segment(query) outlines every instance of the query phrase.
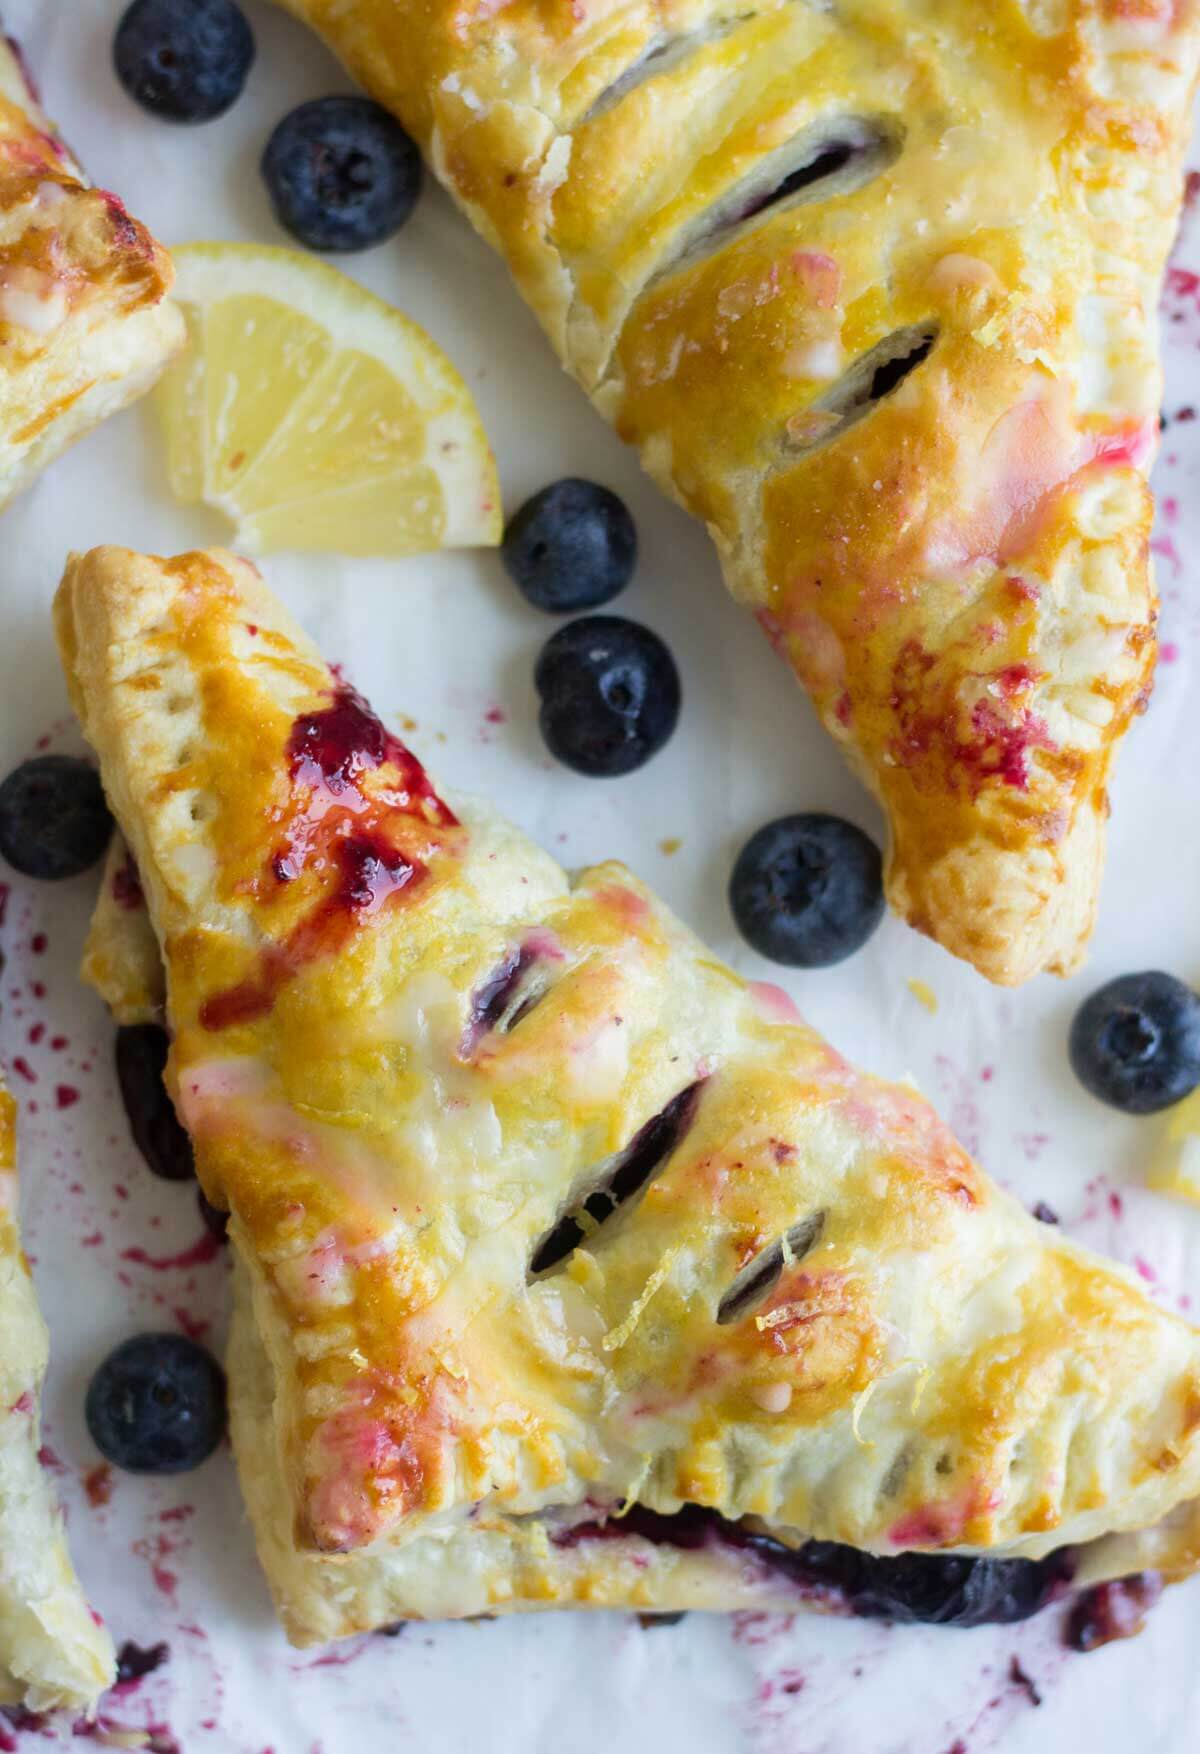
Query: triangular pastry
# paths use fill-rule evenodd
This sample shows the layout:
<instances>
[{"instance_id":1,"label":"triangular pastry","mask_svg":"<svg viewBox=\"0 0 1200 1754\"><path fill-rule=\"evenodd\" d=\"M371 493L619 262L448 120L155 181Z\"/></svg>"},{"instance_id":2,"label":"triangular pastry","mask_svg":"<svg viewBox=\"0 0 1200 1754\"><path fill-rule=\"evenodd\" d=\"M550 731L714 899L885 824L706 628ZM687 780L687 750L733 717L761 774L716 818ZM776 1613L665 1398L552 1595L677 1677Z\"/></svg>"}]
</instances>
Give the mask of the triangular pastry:
<instances>
[{"instance_id":1,"label":"triangular pastry","mask_svg":"<svg viewBox=\"0 0 1200 1754\"><path fill-rule=\"evenodd\" d=\"M34 1710L91 1708L116 1676L111 1639L85 1602L70 1562L61 1518L39 1457L39 1398L47 1361L47 1337L18 1237L14 1102L0 1080L0 1704L21 1703Z\"/></svg>"},{"instance_id":2,"label":"triangular pastry","mask_svg":"<svg viewBox=\"0 0 1200 1754\"><path fill-rule=\"evenodd\" d=\"M169 256L110 192L94 189L42 109L15 46L0 33L0 506L26 485L58 453L100 421L132 401L148 388L185 338L181 313L165 299L174 278Z\"/></svg>"},{"instance_id":3,"label":"triangular pastry","mask_svg":"<svg viewBox=\"0 0 1200 1754\"><path fill-rule=\"evenodd\" d=\"M705 950L627 870L607 863L574 878L484 805L441 795L419 763L295 626L249 564L219 550L170 560L102 548L69 563L55 611L70 692L127 841L165 965L171 1086L208 1198L228 1207L245 1286L231 1368L235 1442L264 1560L290 1631L301 1642L420 1614L465 1614L575 1602L663 1609L829 1600L878 1601L890 1568L979 1553L1016 1563L1006 1601L1030 1611L1069 1571L1064 1548L1153 1525L1200 1490L1200 1335L1150 1301L1134 1278L1042 1225L990 1183L916 1092L862 1076L802 1022L778 989L749 987Z\"/></svg>"},{"instance_id":4,"label":"triangular pastry","mask_svg":"<svg viewBox=\"0 0 1200 1754\"><path fill-rule=\"evenodd\" d=\"M888 895L900 915L1000 983L1078 964L1097 910L1109 770L1120 738L1151 686L1155 605L1147 548L1153 506L1145 478L1157 437L1156 293L1180 204L1182 157L1200 48L1200 14L1191 0L763 0L645 0L617 7L539 0L470 5L458 0L284 0L412 130L447 189L506 260L564 363L666 491L709 525L732 593L750 608L808 689L822 721L882 803L889 823Z\"/></svg>"}]
</instances>

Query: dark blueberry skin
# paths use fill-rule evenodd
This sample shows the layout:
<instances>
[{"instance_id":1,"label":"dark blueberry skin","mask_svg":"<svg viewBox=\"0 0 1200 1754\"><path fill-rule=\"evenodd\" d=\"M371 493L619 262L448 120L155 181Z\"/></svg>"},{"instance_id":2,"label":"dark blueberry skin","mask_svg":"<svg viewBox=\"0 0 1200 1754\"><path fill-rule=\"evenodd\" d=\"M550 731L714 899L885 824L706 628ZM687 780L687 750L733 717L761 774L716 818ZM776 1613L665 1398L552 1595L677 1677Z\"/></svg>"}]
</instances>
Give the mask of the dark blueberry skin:
<instances>
[{"instance_id":1,"label":"dark blueberry skin","mask_svg":"<svg viewBox=\"0 0 1200 1754\"><path fill-rule=\"evenodd\" d=\"M114 40L113 57L117 76L125 90L140 106L157 117L179 123L204 123L228 111L241 93L256 52L251 28L235 0L133 0L121 18Z\"/></svg>"},{"instance_id":2,"label":"dark blueberry skin","mask_svg":"<svg viewBox=\"0 0 1200 1754\"><path fill-rule=\"evenodd\" d=\"M856 1616L963 1628L1025 1620L1040 1610L1060 1590L1068 1572L1065 1558L1056 1554L1043 1561L991 1559L917 1553L880 1557L838 1544L813 1541L796 1551L792 1568L799 1579L836 1588ZM778 1549L778 1544L763 1537L765 1546ZM789 1568L776 1552L774 1562ZM755 1546L759 1537L750 1537L749 1544Z\"/></svg>"},{"instance_id":3,"label":"dark blueberry skin","mask_svg":"<svg viewBox=\"0 0 1200 1754\"><path fill-rule=\"evenodd\" d=\"M179 1333L137 1335L120 1345L95 1372L87 1391L85 1414L89 1432L104 1457L115 1466L136 1474L176 1474L194 1469L214 1451L224 1434L226 1422L226 1386L222 1369L206 1349Z\"/></svg>"},{"instance_id":4,"label":"dark blueberry skin","mask_svg":"<svg viewBox=\"0 0 1200 1754\"><path fill-rule=\"evenodd\" d=\"M179 1121L162 1079L170 1043L166 1031L156 1024L123 1026L117 1030L115 1053L118 1082L135 1144L154 1176L171 1181L188 1181L196 1175L191 1141Z\"/></svg>"},{"instance_id":5,"label":"dark blueberry skin","mask_svg":"<svg viewBox=\"0 0 1200 1754\"><path fill-rule=\"evenodd\" d=\"M828 1592L856 1616L961 1627L1025 1620L1061 1593L1071 1574L1070 1556L1063 1550L1038 1561L989 1559L927 1553L878 1556L835 1542L811 1541L795 1548L727 1521L710 1509L688 1504L674 1514L657 1513L635 1503L626 1514L600 1524L578 1525L557 1537L557 1545L576 1545L582 1540L637 1535L653 1543L694 1551L715 1541L753 1552L762 1563L794 1579L800 1586Z\"/></svg>"},{"instance_id":6,"label":"dark blueberry skin","mask_svg":"<svg viewBox=\"0 0 1200 1754\"><path fill-rule=\"evenodd\" d=\"M417 146L396 120L378 104L359 96L333 96L306 102L287 114L271 134L263 155L261 169L278 222L308 249L324 252L352 252L378 244L398 231L410 216L421 190L422 166Z\"/></svg>"},{"instance_id":7,"label":"dark blueberry skin","mask_svg":"<svg viewBox=\"0 0 1200 1754\"><path fill-rule=\"evenodd\" d=\"M735 922L748 943L764 957L788 966L814 968L838 963L860 948L877 928L884 914L881 855L875 843L854 825L831 815L812 813L783 817L764 826L744 845L731 874L729 897Z\"/></svg>"},{"instance_id":8,"label":"dark blueberry skin","mask_svg":"<svg viewBox=\"0 0 1200 1754\"><path fill-rule=\"evenodd\" d=\"M576 478L566 478L550 484L526 501L506 526L501 552L505 568L531 605L553 614L578 613L605 604L625 588L632 576L638 552L635 524L623 502L607 488Z\"/></svg>"},{"instance_id":9,"label":"dark blueberry skin","mask_svg":"<svg viewBox=\"0 0 1200 1754\"><path fill-rule=\"evenodd\" d=\"M42 755L22 763L0 784L0 853L13 868L31 878L57 880L77 875L97 863L107 848L113 824L96 769L81 758L62 755Z\"/></svg>"},{"instance_id":10,"label":"dark blueberry skin","mask_svg":"<svg viewBox=\"0 0 1200 1754\"><path fill-rule=\"evenodd\" d=\"M1156 970L1116 978L1093 994L1082 1004L1072 1023L1069 1040L1069 1059L1078 1079L1091 1094L1128 1114L1153 1114L1182 1100L1200 1084L1200 999L1181 980Z\"/></svg>"},{"instance_id":11,"label":"dark blueberry skin","mask_svg":"<svg viewBox=\"0 0 1200 1754\"><path fill-rule=\"evenodd\" d=\"M535 666L534 681L542 702L538 721L547 746L558 761L588 777L621 777L641 767L668 741L678 722L682 690L676 665L665 643L648 628L616 616L592 616L573 621L554 634L544 646Z\"/></svg>"},{"instance_id":12,"label":"dark blueberry skin","mask_svg":"<svg viewBox=\"0 0 1200 1754\"><path fill-rule=\"evenodd\" d=\"M202 1219L209 1232L220 1242L224 1243L228 1240L229 1213L214 1206L207 1198L202 1189L197 1189L197 1204Z\"/></svg>"}]
</instances>

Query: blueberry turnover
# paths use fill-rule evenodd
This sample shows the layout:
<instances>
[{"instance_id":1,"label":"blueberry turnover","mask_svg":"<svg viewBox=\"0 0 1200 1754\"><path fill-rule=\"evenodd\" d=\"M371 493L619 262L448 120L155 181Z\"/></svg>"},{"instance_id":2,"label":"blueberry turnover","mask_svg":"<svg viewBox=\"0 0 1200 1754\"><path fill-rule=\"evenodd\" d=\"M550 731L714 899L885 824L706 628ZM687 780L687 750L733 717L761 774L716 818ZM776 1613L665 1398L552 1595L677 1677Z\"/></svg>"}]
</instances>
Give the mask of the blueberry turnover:
<instances>
[{"instance_id":1,"label":"blueberry turnover","mask_svg":"<svg viewBox=\"0 0 1200 1754\"><path fill-rule=\"evenodd\" d=\"M18 1237L16 1202L15 1104L0 1082L0 1556L0 1705L22 1705L35 1712L57 1708L88 1709L115 1678L115 1657L108 1635L86 1604L70 1563L61 1517L39 1457L39 1396L47 1362L47 1337Z\"/></svg>"},{"instance_id":2,"label":"blueberry turnover","mask_svg":"<svg viewBox=\"0 0 1200 1754\"><path fill-rule=\"evenodd\" d=\"M168 255L111 193L94 188L42 110L18 55L0 32L0 507L62 450L98 422L144 393L184 340L183 318L165 298L174 278Z\"/></svg>"},{"instance_id":3,"label":"blueberry turnover","mask_svg":"<svg viewBox=\"0 0 1200 1754\"><path fill-rule=\"evenodd\" d=\"M748 986L722 965L619 863L573 877L484 804L447 796L341 674L329 668L248 564L220 551L162 560L104 548L70 563L55 612L69 688L136 867L168 973L169 1083L207 1197L229 1213L240 1298L229 1367L231 1432L260 1552L289 1634L304 1643L414 1619L576 1604L654 1611L813 1606L956 1626L1022 1618L1107 1561L1094 1544L1111 1534L1117 1563L1138 1570L1135 1538L1200 1497L1200 1335L1148 1298L1137 1280L1040 1223L988 1179L916 1092L860 1074L803 1022L778 988Z\"/></svg>"},{"instance_id":4,"label":"blueberry turnover","mask_svg":"<svg viewBox=\"0 0 1200 1754\"><path fill-rule=\"evenodd\" d=\"M838 5L639 0L606 10L515 0L503 7L288 0L410 130L466 215L502 252L562 361L662 485L713 532L729 584L809 691L822 721L883 804L890 830L885 887L896 912L999 983L1075 967L1097 910L1109 770L1122 734L1147 697L1154 655L1148 472L1156 438L1161 384L1155 340L1156 291L1177 219L1200 33L1196 7L1147 1L839 0Z\"/></svg>"}]
</instances>

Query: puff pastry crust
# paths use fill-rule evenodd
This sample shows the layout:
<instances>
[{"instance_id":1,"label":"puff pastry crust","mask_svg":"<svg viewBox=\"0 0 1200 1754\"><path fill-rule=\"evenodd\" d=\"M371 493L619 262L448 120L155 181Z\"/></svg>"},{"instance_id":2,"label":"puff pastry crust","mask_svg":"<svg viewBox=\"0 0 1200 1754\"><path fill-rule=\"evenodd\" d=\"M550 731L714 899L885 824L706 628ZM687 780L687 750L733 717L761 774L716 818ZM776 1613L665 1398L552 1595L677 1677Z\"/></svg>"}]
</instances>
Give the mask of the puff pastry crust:
<instances>
[{"instance_id":1,"label":"puff pastry crust","mask_svg":"<svg viewBox=\"0 0 1200 1754\"><path fill-rule=\"evenodd\" d=\"M115 1677L115 1657L108 1635L86 1604L69 1560L62 1520L39 1459L38 1403L48 1355L47 1336L18 1239L14 1102L0 1080L0 1703L24 1703L32 1709L90 1708Z\"/></svg>"},{"instance_id":2,"label":"puff pastry crust","mask_svg":"<svg viewBox=\"0 0 1200 1754\"><path fill-rule=\"evenodd\" d=\"M110 192L94 189L43 111L15 46L0 33L0 508L56 455L104 418L130 403L147 389L185 338L181 314L165 299L174 278L169 256Z\"/></svg>"},{"instance_id":3,"label":"puff pastry crust","mask_svg":"<svg viewBox=\"0 0 1200 1754\"><path fill-rule=\"evenodd\" d=\"M451 194L501 252L564 363L666 491L708 524L733 595L751 609L807 688L826 727L882 802L889 824L888 895L899 914L999 983L1076 966L1093 925L1102 863L1107 779L1117 744L1151 686L1155 602L1147 549L1152 506L1145 478L1157 435L1156 295L1176 216L1200 39L1197 0L623 0L284 0L413 131Z\"/></svg>"},{"instance_id":4,"label":"puff pastry crust","mask_svg":"<svg viewBox=\"0 0 1200 1754\"><path fill-rule=\"evenodd\" d=\"M209 1198L227 1206L246 1281L234 1352L235 1433L261 1548L294 1637L317 1638L406 1614L469 1613L566 1601L725 1606L777 1597L782 1584L724 1548L647 1558L645 1540L572 1534L630 1503L667 1516L696 1505L794 1546L811 1537L880 1553L967 1551L1023 1558L1153 1525L1200 1492L1200 1335L1149 1301L1134 1278L1038 1223L987 1179L917 1093L861 1075L803 1023L778 989L749 987L720 963L623 867L609 863L573 877L482 804L446 798L285 614L250 564L218 550L166 560L103 548L68 564L55 613L71 694L132 852L166 970L171 1084Z\"/></svg>"}]
</instances>

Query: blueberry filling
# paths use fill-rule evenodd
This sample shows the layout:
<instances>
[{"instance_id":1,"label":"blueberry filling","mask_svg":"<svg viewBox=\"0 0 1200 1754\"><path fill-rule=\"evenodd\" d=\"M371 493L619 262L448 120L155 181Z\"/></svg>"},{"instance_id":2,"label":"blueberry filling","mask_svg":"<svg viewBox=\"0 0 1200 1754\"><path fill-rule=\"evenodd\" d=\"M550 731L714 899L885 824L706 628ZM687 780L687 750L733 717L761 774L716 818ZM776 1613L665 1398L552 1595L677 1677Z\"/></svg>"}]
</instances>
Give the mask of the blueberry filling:
<instances>
[{"instance_id":1,"label":"blueberry filling","mask_svg":"<svg viewBox=\"0 0 1200 1754\"><path fill-rule=\"evenodd\" d=\"M654 1544L695 1552L717 1542L747 1552L766 1566L857 1617L961 1627L1014 1622L1029 1618L1061 1593L1071 1578L1070 1557L1064 1550L1037 1561L920 1553L879 1556L833 1542L809 1541L796 1549L700 1506L688 1505L673 1514L658 1513L636 1504L618 1518L574 1525L551 1536L557 1546L574 1546L586 1540L637 1536Z\"/></svg>"},{"instance_id":2,"label":"blueberry filling","mask_svg":"<svg viewBox=\"0 0 1200 1754\"><path fill-rule=\"evenodd\" d=\"M761 1303L781 1276L785 1265L797 1263L815 1246L824 1229L825 1213L820 1211L797 1222L780 1238L759 1252L738 1274L720 1301L716 1318L718 1323L724 1325L737 1321Z\"/></svg>"},{"instance_id":3,"label":"blueberry filling","mask_svg":"<svg viewBox=\"0 0 1200 1754\"><path fill-rule=\"evenodd\" d=\"M915 325L892 333L852 364L842 378L815 403L792 418L786 426L786 445L791 454L807 452L840 436L868 414L881 401L894 394L929 357L938 339L936 324Z\"/></svg>"},{"instance_id":4,"label":"blueberry filling","mask_svg":"<svg viewBox=\"0 0 1200 1754\"><path fill-rule=\"evenodd\" d=\"M530 1272L536 1275L557 1265L573 1252L588 1231L604 1223L626 1202L639 1192L675 1151L693 1122L704 1080L698 1080L679 1093L659 1113L646 1122L608 1168L602 1179L578 1206L564 1214L538 1244L531 1259Z\"/></svg>"},{"instance_id":5,"label":"blueberry filling","mask_svg":"<svg viewBox=\"0 0 1200 1754\"><path fill-rule=\"evenodd\" d=\"M924 336L907 352L887 360L875 367L871 377L868 398L871 402L879 401L897 389L905 380L931 353L935 336L929 334Z\"/></svg>"},{"instance_id":6,"label":"blueberry filling","mask_svg":"<svg viewBox=\"0 0 1200 1754\"><path fill-rule=\"evenodd\" d=\"M790 195L836 174L853 159L858 148L849 142L839 140L823 148L808 162L792 171L774 189L753 198L737 217L741 220L747 219L786 199Z\"/></svg>"},{"instance_id":7,"label":"blueberry filling","mask_svg":"<svg viewBox=\"0 0 1200 1754\"><path fill-rule=\"evenodd\" d=\"M768 154L687 229L667 262L661 264L657 274L670 273L726 246L738 235L738 230L772 210L802 199L828 199L847 196L862 188L897 158L902 144L902 131L893 121L841 115L824 119Z\"/></svg>"},{"instance_id":8,"label":"blueberry filling","mask_svg":"<svg viewBox=\"0 0 1200 1754\"><path fill-rule=\"evenodd\" d=\"M1083 1592L1074 1604L1066 1625L1065 1641L1070 1648L1085 1653L1114 1641L1134 1636L1141 1630L1146 1614L1161 1592L1162 1585L1160 1575L1150 1572L1103 1583Z\"/></svg>"},{"instance_id":9,"label":"blueberry filling","mask_svg":"<svg viewBox=\"0 0 1200 1754\"><path fill-rule=\"evenodd\" d=\"M462 1058L469 1059L483 1037L491 1032L508 1033L532 1011L546 994L547 986L529 978L542 959L535 948L524 945L509 952L472 994L470 1013L459 1051Z\"/></svg>"}]
</instances>

